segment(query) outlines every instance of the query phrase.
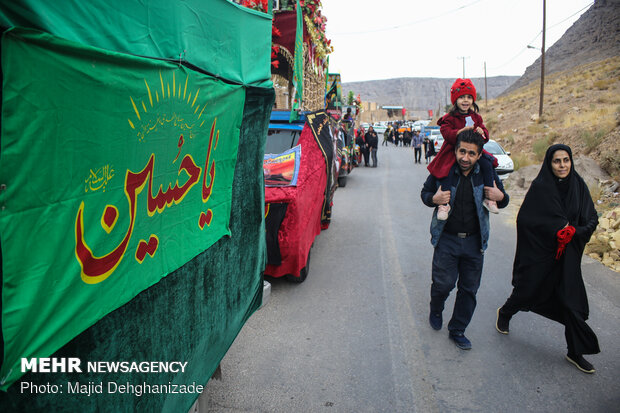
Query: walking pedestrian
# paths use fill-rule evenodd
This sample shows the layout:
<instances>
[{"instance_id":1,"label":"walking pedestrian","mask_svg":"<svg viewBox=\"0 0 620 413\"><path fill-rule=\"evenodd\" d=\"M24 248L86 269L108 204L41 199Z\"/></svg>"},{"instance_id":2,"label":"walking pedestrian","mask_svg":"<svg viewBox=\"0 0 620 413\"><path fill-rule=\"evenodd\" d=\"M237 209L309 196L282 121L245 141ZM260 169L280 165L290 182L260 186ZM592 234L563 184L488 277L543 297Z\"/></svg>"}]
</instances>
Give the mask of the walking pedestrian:
<instances>
[{"instance_id":1,"label":"walking pedestrian","mask_svg":"<svg viewBox=\"0 0 620 413\"><path fill-rule=\"evenodd\" d=\"M500 181L497 187L485 188L479 162L484 142L481 135L470 129L459 133L455 149L456 163L449 171L452 186L447 190L443 190L440 180L433 175L429 175L421 192L421 197L424 204L435 209L431 223L431 242L434 248L432 267L432 278L429 323L434 330L441 330L443 322L442 314L446 300L458 281L458 289L452 316L448 325L449 337L459 349L468 350L473 346L464 333L470 322L476 306L476 294L479 287L482 273L484 252L488 243L490 227L488 210L482 207L485 196L498 202L498 206L502 208L508 205L509 197ZM437 220L438 205L450 204L452 211L447 220Z\"/></svg>"},{"instance_id":2,"label":"walking pedestrian","mask_svg":"<svg viewBox=\"0 0 620 413\"><path fill-rule=\"evenodd\" d=\"M388 126L384 133L383 134L383 140L381 145L384 146L382 145L388 146L388 141L390 138L392 131L392 127L393 126L389 125Z\"/></svg>"},{"instance_id":3,"label":"walking pedestrian","mask_svg":"<svg viewBox=\"0 0 620 413\"><path fill-rule=\"evenodd\" d=\"M451 87L451 101L453 106L449 113L440 118L437 123L440 127L440 132L444 139L444 143L436 156L427 168L432 175L443 180L442 184L445 189L450 187L451 183L447 180L448 172L455 161L454 147L458 133L467 130L472 130L482 136L486 143L489 138L489 133L483 123L482 117L478 114L479 109L476 103L476 90L470 79L457 79ZM485 187L494 187L493 175L496 175L492 166L497 166L497 160L486 151L479 164L482 169ZM447 219L450 209L448 205L444 205L439 210L438 219L443 220ZM492 200L485 200L484 205L490 212L499 213L497 206Z\"/></svg>"},{"instance_id":4,"label":"walking pedestrian","mask_svg":"<svg viewBox=\"0 0 620 413\"><path fill-rule=\"evenodd\" d=\"M598 223L598 216L587 186L574 168L571 148L565 145L557 144L548 148L540 171L527 193L517 216L517 245L513 268L512 293L504 305L497 310L496 329L503 334L509 334L509 320L519 311L532 311L564 325L568 351L565 358L581 371L587 373L595 373L595 368L582 355L600 353L598 341L595 333L586 323L589 313L588 301L581 270L581 262L584 249Z\"/></svg>"},{"instance_id":5,"label":"walking pedestrian","mask_svg":"<svg viewBox=\"0 0 620 413\"><path fill-rule=\"evenodd\" d=\"M356 144L359 145L360 151L364 159L364 163L367 168L369 165L369 151L367 143L365 136L364 130L365 129L362 128L358 129L358 134L356 138Z\"/></svg>"},{"instance_id":6,"label":"walking pedestrian","mask_svg":"<svg viewBox=\"0 0 620 413\"><path fill-rule=\"evenodd\" d=\"M394 128L394 132L392 136L393 140L393 144L396 146L398 146L398 142L400 137L399 127L397 124Z\"/></svg>"},{"instance_id":7,"label":"walking pedestrian","mask_svg":"<svg viewBox=\"0 0 620 413\"><path fill-rule=\"evenodd\" d=\"M423 140L426 163L427 164L432 161L433 156L437 155L436 154L433 144L429 138L429 137L425 136Z\"/></svg>"},{"instance_id":8,"label":"walking pedestrian","mask_svg":"<svg viewBox=\"0 0 620 413\"><path fill-rule=\"evenodd\" d=\"M422 141L423 141L421 135L420 137L419 131L415 130L413 133L412 146L414 150L414 162L417 163L421 163L421 159Z\"/></svg>"},{"instance_id":9,"label":"walking pedestrian","mask_svg":"<svg viewBox=\"0 0 620 413\"><path fill-rule=\"evenodd\" d=\"M371 155L372 161L372 167L377 167L377 157L378 141L378 137L372 126L370 126L369 131L366 135L366 140Z\"/></svg>"},{"instance_id":10,"label":"walking pedestrian","mask_svg":"<svg viewBox=\"0 0 620 413\"><path fill-rule=\"evenodd\" d=\"M406 128L404 133L403 134L403 146L409 146L411 145L412 137L413 135L411 130L408 129L410 128Z\"/></svg>"}]
</instances>

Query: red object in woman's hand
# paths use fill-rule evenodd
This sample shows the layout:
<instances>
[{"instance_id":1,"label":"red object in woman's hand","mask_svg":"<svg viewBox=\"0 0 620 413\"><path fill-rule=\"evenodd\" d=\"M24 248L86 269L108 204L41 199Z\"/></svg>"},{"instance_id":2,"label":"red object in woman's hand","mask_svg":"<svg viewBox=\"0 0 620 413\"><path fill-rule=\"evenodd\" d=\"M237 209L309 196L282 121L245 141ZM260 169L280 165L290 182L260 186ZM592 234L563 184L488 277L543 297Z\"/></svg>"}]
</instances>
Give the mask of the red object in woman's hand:
<instances>
[{"instance_id":1,"label":"red object in woman's hand","mask_svg":"<svg viewBox=\"0 0 620 413\"><path fill-rule=\"evenodd\" d=\"M575 233L575 228L569 225L561 229L557 233L557 237L558 245L555 260L559 260L564 252L567 244L571 241Z\"/></svg>"}]
</instances>

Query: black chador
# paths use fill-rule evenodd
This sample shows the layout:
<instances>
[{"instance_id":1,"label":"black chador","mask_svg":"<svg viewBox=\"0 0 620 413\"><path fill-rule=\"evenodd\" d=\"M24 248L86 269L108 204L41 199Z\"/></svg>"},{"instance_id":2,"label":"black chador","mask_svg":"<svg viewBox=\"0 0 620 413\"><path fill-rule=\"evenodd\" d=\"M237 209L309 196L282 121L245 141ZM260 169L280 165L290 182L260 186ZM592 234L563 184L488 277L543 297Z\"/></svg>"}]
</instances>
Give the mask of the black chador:
<instances>
[{"instance_id":1,"label":"black chador","mask_svg":"<svg viewBox=\"0 0 620 413\"><path fill-rule=\"evenodd\" d=\"M589 315L589 307L581 270L581 261L585 246L598 224L598 217L587 186L575 170L570 147L563 145L553 145L547 150L542 168L527 193L517 217L517 245L513 269L513 293L497 314L507 320L518 311L532 311L564 325L569 355L595 354L600 352L597 336L586 323ZM571 165L570 174L561 180L554 175L551 163L554 152L564 150L569 154ZM564 228L567 224L576 230L560 256L558 252L558 231Z\"/></svg>"}]
</instances>

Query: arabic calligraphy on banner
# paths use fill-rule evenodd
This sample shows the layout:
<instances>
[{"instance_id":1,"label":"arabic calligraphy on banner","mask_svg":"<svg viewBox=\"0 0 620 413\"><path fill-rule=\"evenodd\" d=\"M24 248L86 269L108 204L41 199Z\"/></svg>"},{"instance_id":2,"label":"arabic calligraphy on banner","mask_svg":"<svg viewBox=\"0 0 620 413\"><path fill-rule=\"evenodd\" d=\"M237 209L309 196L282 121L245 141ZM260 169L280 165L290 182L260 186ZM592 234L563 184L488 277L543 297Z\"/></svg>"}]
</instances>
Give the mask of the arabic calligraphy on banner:
<instances>
[{"instance_id":1,"label":"arabic calligraphy on banner","mask_svg":"<svg viewBox=\"0 0 620 413\"><path fill-rule=\"evenodd\" d=\"M198 255L224 236L230 235L229 223L234 172L245 94L242 86L226 84L208 76L174 64L102 51L31 30L15 29L5 33L1 46L4 82L2 98L3 128L0 157L0 183L7 185L0 195L0 234L2 245L3 281L2 324L5 352L0 378L3 389L19 375L17 365L21 357L46 357L104 316ZM33 169L46 172L32 175Z\"/></svg>"},{"instance_id":2,"label":"arabic calligraphy on banner","mask_svg":"<svg viewBox=\"0 0 620 413\"><path fill-rule=\"evenodd\" d=\"M91 169L88 177L85 181L85 192L101 190L105 192L106 187L108 182L114 177L114 169L110 165L106 165L95 170Z\"/></svg>"}]
</instances>

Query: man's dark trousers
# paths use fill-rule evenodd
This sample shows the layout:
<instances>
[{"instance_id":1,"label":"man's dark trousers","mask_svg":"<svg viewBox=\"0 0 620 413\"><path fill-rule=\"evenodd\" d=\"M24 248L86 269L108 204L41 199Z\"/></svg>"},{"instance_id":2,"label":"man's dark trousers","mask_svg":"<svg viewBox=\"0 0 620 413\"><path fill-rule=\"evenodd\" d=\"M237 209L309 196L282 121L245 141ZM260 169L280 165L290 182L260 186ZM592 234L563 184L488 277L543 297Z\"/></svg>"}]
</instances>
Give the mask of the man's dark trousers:
<instances>
[{"instance_id":1,"label":"man's dark trousers","mask_svg":"<svg viewBox=\"0 0 620 413\"><path fill-rule=\"evenodd\" d=\"M463 237L443 232L439 241L434 251L432 269L431 302L431 312L442 312L447 298L457 283L457 294L453 314L447 329L452 333L463 333L471 320L476 306L476 294L480 284L483 262L483 255L481 248L480 233Z\"/></svg>"},{"instance_id":2,"label":"man's dark trousers","mask_svg":"<svg viewBox=\"0 0 620 413\"><path fill-rule=\"evenodd\" d=\"M414 148L414 152L415 162L421 163L421 147L418 148Z\"/></svg>"}]
</instances>

